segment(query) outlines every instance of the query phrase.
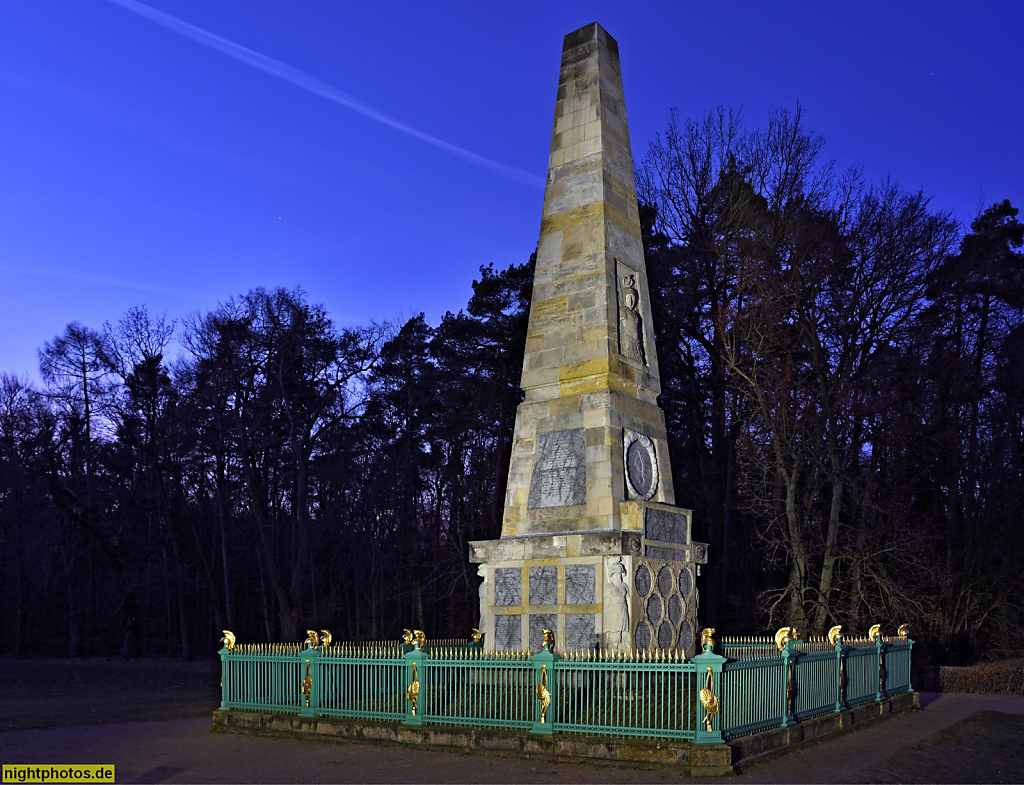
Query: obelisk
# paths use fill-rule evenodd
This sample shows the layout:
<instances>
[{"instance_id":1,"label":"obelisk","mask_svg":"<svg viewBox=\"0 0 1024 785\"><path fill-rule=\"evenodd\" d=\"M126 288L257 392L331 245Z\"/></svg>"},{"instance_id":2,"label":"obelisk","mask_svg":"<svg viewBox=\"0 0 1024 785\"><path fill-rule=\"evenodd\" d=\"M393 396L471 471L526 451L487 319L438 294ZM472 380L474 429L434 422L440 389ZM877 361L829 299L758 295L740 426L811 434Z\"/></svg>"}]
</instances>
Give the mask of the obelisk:
<instances>
[{"instance_id":1,"label":"obelisk","mask_svg":"<svg viewBox=\"0 0 1024 785\"><path fill-rule=\"evenodd\" d=\"M541 629L554 629L559 650L679 649L692 654L696 627L695 565L706 562L707 545L691 542L691 511L675 507L663 412L657 404L660 386L617 44L596 22L567 35L564 41L522 379L525 401L518 407L500 540L471 542L470 561L481 564L481 626L488 648L540 650Z\"/></svg>"}]
</instances>

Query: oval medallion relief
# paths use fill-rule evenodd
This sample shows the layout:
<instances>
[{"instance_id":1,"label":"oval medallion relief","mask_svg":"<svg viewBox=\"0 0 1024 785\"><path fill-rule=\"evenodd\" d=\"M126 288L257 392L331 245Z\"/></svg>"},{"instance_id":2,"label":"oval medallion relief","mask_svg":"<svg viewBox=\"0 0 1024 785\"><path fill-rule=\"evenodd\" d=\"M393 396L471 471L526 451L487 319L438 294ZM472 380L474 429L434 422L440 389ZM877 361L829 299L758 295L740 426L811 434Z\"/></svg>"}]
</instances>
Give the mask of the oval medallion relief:
<instances>
[{"instance_id":1,"label":"oval medallion relief","mask_svg":"<svg viewBox=\"0 0 1024 785\"><path fill-rule=\"evenodd\" d=\"M635 432L627 431L624 440L624 459L626 484L630 495L641 500L650 500L656 492L658 483L658 466L654 446L649 437Z\"/></svg>"}]
</instances>

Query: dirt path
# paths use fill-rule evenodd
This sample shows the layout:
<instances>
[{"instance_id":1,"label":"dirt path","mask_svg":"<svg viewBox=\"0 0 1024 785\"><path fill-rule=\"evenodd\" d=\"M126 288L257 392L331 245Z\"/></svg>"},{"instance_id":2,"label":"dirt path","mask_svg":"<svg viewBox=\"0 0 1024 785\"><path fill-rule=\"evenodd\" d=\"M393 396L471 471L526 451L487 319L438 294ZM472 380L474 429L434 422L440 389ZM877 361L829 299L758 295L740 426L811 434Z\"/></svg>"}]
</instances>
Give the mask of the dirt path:
<instances>
[{"instance_id":1,"label":"dirt path","mask_svg":"<svg viewBox=\"0 0 1024 785\"><path fill-rule=\"evenodd\" d=\"M97 724L14 730L0 733L0 759L4 762L62 763L115 763L118 782L173 782L502 783L583 782L608 783L669 782L877 782L915 779L899 768L902 761L912 761L914 754L935 755L919 745L981 710L1024 716L1024 698L1007 695L922 694L923 711L858 731L748 768L740 776L714 780L689 780L673 772L596 764L563 764L471 753L443 752L364 744L303 741L210 733L210 715L162 721ZM942 748L948 757L949 779L938 777L931 781L968 782L998 781L977 770L956 740ZM1005 782L1024 782L1024 772L1011 772L997 778Z\"/></svg>"}]
</instances>

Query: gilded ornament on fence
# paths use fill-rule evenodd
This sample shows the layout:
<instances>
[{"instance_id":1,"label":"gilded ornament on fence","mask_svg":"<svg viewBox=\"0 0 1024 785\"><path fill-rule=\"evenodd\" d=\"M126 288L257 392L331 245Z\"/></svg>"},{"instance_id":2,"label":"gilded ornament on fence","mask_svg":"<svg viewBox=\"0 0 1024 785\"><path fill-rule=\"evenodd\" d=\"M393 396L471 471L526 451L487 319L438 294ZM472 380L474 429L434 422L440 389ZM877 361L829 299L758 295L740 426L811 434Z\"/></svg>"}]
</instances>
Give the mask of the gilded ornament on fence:
<instances>
[{"instance_id":1,"label":"gilded ornament on fence","mask_svg":"<svg viewBox=\"0 0 1024 785\"><path fill-rule=\"evenodd\" d=\"M877 642L881 634L881 624L875 624L869 628L868 635L870 642Z\"/></svg>"},{"instance_id":2,"label":"gilded ornament on fence","mask_svg":"<svg viewBox=\"0 0 1024 785\"><path fill-rule=\"evenodd\" d=\"M414 630L412 636L412 645L422 650L425 646L426 639L424 631L418 630Z\"/></svg>"},{"instance_id":3,"label":"gilded ornament on fence","mask_svg":"<svg viewBox=\"0 0 1024 785\"><path fill-rule=\"evenodd\" d=\"M535 690L537 698L540 704L540 724L546 723L546 714L551 702L551 696L547 685L548 681L546 668L546 664L541 664L541 682L536 685ZM551 632L545 629L545 633Z\"/></svg>"},{"instance_id":4,"label":"gilded ornament on fence","mask_svg":"<svg viewBox=\"0 0 1024 785\"><path fill-rule=\"evenodd\" d=\"M703 722L707 732L712 732L712 717L719 712L720 708L718 699L714 693L713 668L709 665L706 672L705 687L700 691L699 696L700 702L706 713Z\"/></svg>"},{"instance_id":5,"label":"gilded ornament on fence","mask_svg":"<svg viewBox=\"0 0 1024 785\"><path fill-rule=\"evenodd\" d=\"M478 628L472 628L472 639L474 643L479 643L482 641L483 635Z\"/></svg>"},{"instance_id":6,"label":"gilded ornament on fence","mask_svg":"<svg viewBox=\"0 0 1024 785\"><path fill-rule=\"evenodd\" d=\"M235 634L229 630L223 630L223 636L221 639L228 651L233 651L236 640Z\"/></svg>"},{"instance_id":7,"label":"gilded ornament on fence","mask_svg":"<svg viewBox=\"0 0 1024 785\"><path fill-rule=\"evenodd\" d=\"M713 650L715 643L712 636L716 632L716 628L706 627L701 632L701 641L702 649L707 650Z\"/></svg>"},{"instance_id":8,"label":"gilded ornament on fence","mask_svg":"<svg viewBox=\"0 0 1024 785\"><path fill-rule=\"evenodd\" d=\"M794 641L799 639L799 631L797 626L783 627L776 632L774 637L775 643L781 652L788 641Z\"/></svg>"},{"instance_id":9,"label":"gilded ornament on fence","mask_svg":"<svg viewBox=\"0 0 1024 785\"><path fill-rule=\"evenodd\" d=\"M319 634L314 630L307 630L307 639L303 642L310 648L314 649L319 648L320 642Z\"/></svg>"},{"instance_id":10,"label":"gilded ornament on fence","mask_svg":"<svg viewBox=\"0 0 1024 785\"><path fill-rule=\"evenodd\" d=\"M542 632L543 637L542 646L549 651L554 651L555 643L554 631L547 629L543 629Z\"/></svg>"},{"instance_id":11,"label":"gilded ornament on fence","mask_svg":"<svg viewBox=\"0 0 1024 785\"><path fill-rule=\"evenodd\" d=\"M836 646L841 636L842 630L842 625L836 625L829 630L827 638L830 645Z\"/></svg>"},{"instance_id":12,"label":"gilded ornament on fence","mask_svg":"<svg viewBox=\"0 0 1024 785\"><path fill-rule=\"evenodd\" d=\"M323 647L327 647L331 645L332 639L332 633L328 630L320 630L320 643Z\"/></svg>"},{"instance_id":13,"label":"gilded ornament on fence","mask_svg":"<svg viewBox=\"0 0 1024 785\"><path fill-rule=\"evenodd\" d=\"M305 707L310 708L310 699L313 680L310 671L310 659L305 659L305 676L302 682L301 690L303 695L305 696Z\"/></svg>"},{"instance_id":14,"label":"gilded ornament on fence","mask_svg":"<svg viewBox=\"0 0 1024 785\"><path fill-rule=\"evenodd\" d=\"M903 624L899 626L898 631L897 631L901 641L907 641L909 633L909 628L908 624Z\"/></svg>"},{"instance_id":15,"label":"gilded ornament on fence","mask_svg":"<svg viewBox=\"0 0 1024 785\"><path fill-rule=\"evenodd\" d=\"M418 697L420 689L420 684L418 677L417 665L415 661L412 664L412 671L411 682L407 690L407 700L412 703L411 712L411 716L416 716L418 707Z\"/></svg>"},{"instance_id":16,"label":"gilded ornament on fence","mask_svg":"<svg viewBox=\"0 0 1024 785\"><path fill-rule=\"evenodd\" d=\"M408 629L404 629L402 636L402 643L405 645L411 645L413 638L413 632Z\"/></svg>"}]
</instances>

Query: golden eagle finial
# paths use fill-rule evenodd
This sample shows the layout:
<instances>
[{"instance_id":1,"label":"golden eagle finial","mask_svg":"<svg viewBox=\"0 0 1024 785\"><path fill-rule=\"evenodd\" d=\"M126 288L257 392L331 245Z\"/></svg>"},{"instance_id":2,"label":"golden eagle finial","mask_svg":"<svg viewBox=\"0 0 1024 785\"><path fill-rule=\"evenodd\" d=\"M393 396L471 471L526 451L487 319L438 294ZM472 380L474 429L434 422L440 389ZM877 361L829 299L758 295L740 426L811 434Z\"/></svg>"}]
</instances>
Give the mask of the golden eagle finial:
<instances>
[{"instance_id":1,"label":"golden eagle finial","mask_svg":"<svg viewBox=\"0 0 1024 785\"><path fill-rule=\"evenodd\" d=\"M233 650L236 640L235 634L229 630L223 630L223 636L221 639L225 647L229 652Z\"/></svg>"},{"instance_id":2,"label":"golden eagle finial","mask_svg":"<svg viewBox=\"0 0 1024 785\"><path fill-rule=\"evenodd\" d=\"M707 732L712 732L712 715L719 713L719 702L714 693L713 668L709 665L706 672L705 687L700 691L699 696L700 702L706 713L703 721Z\"/></svg>"},{"instance_id":3,"label":"golden eagle finial","mask_svg":"<svg viewBox=\"0 0 1024 785\"><path fill-rule=\"evenodd\" d=\"M408 629L404 629L402 636L402 643L406 645L411 645L413 638L413 632Z\"/></svg>"},{"instance_id":4,"label":"golden eagle finial","mask_svg":"<svg viewBox=\"0 0 1024 785\"><path fill-rule=\"evenodd\" d=\"M330 631L325 629L320 631L320 642L323 647L326 647L330 645L333 639L332 635Z\"/></svg>"},{"instance_id":5,"label":"golden eagle finial","mask_svg":"<svg viewBox=\"0 0 1024 785\"><path fill-rule=\"evenodd\" d=\"M784 649L787 642L792 640L794 641L799 639L799 632L796 626L790 627L781 627L775 634L774 639L777 646L780 651Z\"/></svg>"},{"instance_id":6,"label":"golden eagle finial","mask_svg":"<svg viewBox=\"0 0 1024 785\"><path fill-rule=\"evenodd\" d=\"M426 639L425 634L422 630L413 630L412 635L412 645L422 650L425 646Z\"/></svg>"},{"instance_id":7,"label":"golden eagle finial","mask_svg":"<svg viewBox=\"0 0 1024 785\"><path fill-rule=\"evenodd\" d=\"M310 648L317 649L320 644L319 634L314 630L307 630L307 639L303 642Z\"/></svg>"},{"instance_id":8,"label":"golden eagle finial","mask_svg":"<svg viewBox=\"0 0 1024 785\"><path fill-rule=\"evenodd\" d=\"M703 650L713 650L715 643L712 637L716 631L716 629L711 627L705 627L701 632L701 645Z\"/></svg>"},{"instance_id":9,"label":"golden eagle finial","mask_svg":"<svg viewBox=\"0 0 1024 785\"><path fill-rule=\"evenodd\" d=\"M841 625L834 626L828 631L827 638L830 645L836 646L841 637L842 629Z\"/></svg>"},{"instance_id":10,"label":"golden eagle finial","mask_svg":"<svg viewBox=\"0 0 1024 785\"><path fill-rule=\"evenodd\" d=\"M881 635L881 624L874 624L869 628L868 635L870 642L877 642Z\"/></svg>"},{"instance_id":11,"label":"golden eagle finial","mask_svg":"<svg viewBox=\"0 0 1024 785\"><path fill-rule=\"evenodd\" d=\"M543 637L542 646L545 649L549 651L553 651L555 646L555 636L553 631L548 629L543 629L542 632Z\"/></svg>"}]
</instances>

